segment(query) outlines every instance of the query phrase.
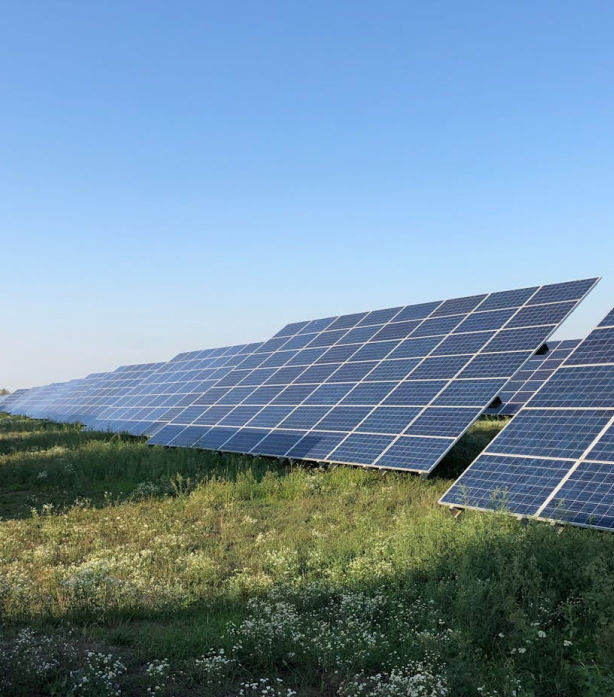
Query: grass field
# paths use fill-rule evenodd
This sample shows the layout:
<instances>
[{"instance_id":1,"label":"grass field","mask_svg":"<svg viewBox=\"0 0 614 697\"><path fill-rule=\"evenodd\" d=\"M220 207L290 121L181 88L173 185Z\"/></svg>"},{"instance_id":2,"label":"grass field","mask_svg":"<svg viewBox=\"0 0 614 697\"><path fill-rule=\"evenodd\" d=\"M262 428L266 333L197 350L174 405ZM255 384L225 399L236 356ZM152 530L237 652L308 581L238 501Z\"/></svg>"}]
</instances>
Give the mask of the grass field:
<instances>
[{"instance_id":1,"label":"grass field","mask_svg":"<svg viewBox=\"0 0 614 697\"><path fill-rule=\"evenodd\" d=\"M480 421L450 455L435 478L343 467L288 466L275 460L145 446L144 440L82 431L78 428L0 415L0 695L28 695L290 696L391 697L599 697L614 695L614 536L593 531L522 522L503 514L464 513L456 519L436 502L451 480L500 428L502 421Z\"/></svg>"}]
</instances>

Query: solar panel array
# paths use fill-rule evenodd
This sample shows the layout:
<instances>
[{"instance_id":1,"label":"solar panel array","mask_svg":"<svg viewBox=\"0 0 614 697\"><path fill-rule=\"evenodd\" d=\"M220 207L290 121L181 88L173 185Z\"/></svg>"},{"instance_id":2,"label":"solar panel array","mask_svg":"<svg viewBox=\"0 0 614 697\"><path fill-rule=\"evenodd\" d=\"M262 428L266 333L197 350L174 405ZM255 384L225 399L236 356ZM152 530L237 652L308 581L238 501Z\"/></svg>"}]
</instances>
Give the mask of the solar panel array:
<instances>
[{"instance_id":1,"label":"solar panel array","mask_svg":"<svg viewBox=\"0 0 614 697\"><path fill-rule=\"evenodd\" d=\"M533 395L555 371L578 345L581 340L548 341L546 350L531 357L512 377L498 396L501 402L499 406L487 409L486 414L510 415L516 414L519 410Z\"/></svg>"},{"instance_id":2,"label":"solar panel array","mask_svg":"<svg viewBox=\"0 0 614 697\"><path fill-rule=\"evenodd\" d=\"M11 412L14 406L28 391L27 389L19 389L6 396L1 404L3 411Z\"/></svg>"},{"instance_id":3,"label":"solar panel array","mask_svg":"<svg viewBox=\"0 0 614 697\"><path fill-rule=\"evenodd\" d=\"M510 378L544 342L598 280L588 280L519 289L290 324L247 356L214 385L186 404L150 442L227 451L429 472L498 394Z\"/></svg>"},{"instance_id":4,"label":"solar panel array","mask_svg":"<svg viewBox=\"0 0 614 697\"><path fill-rule=\"evenodd\" d=\"M25 391L13 404L11 409L14 413L18 413L35 418L40 418L40 413L49 402L56 396L61 385L66 383L53 383L49 385L39 387L35 387ZM2 402L0 402L0 408L2 408Z\"/></svg>"},{"instance_id":5,"label":"solar panel array","mask_svg":"<svg viewBox=\"0 0 614 697\"><path fill-rule=\"evenodd\" d=\"M59 421L87 424L95 411L96 404L93 395L97 393L111 377L111 372L91 373L83 379L76 380L68 390L60 395L49 408L49 418Z\"/></svg>"},{"instance_id":6,"label":"solar panel array","mask_svg":"<svg viewBox=\"0 0 614 697\"><path fill-rule=\"evenodd\" d=\"M614 529L614 309L574 351L446 493L440 501L447 505L491 510L502 506L511 513L609 530Z\"/></svg>"},{"instance_id":7,"label":"solar panel array","mask_svg":"<svg viewBox=\"0 0 614 697\"><path fill-rule=\"evenodd\" d=\"M182 353L151 371L140 381L117 398L114 403L101 411L97 419L97 426L115 431L124 431L135 435L154 434L174 417L179 414L202 392L213 386L237 364L262 344L255 343Z\"/></svg>"}]
</instances>

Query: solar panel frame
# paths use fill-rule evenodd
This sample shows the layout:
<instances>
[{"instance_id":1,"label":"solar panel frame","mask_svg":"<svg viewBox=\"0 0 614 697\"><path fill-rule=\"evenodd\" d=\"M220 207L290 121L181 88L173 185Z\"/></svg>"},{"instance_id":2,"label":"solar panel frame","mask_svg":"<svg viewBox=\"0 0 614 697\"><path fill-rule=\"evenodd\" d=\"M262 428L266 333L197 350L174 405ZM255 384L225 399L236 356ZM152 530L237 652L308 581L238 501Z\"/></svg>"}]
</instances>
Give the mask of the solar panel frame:
<instances>
[{"instance_id":1,"label":"solar panel frame","mask_svg":"<svg viewBox=\"0 0 614 697\"><path fill-rule=\"evenodd\" d=\"M265 342L259 352L263 359L259 366L251 365L250 372L241 372L244 366L239 365L227 375L225 381L254 388L249 394L239 393L236 399L230 395L205 394L201 397L237 406L258 402L263 408L274 405L292 405L295 409L312 404L334 408L340 406L370 407L371 412L384 405L415 405L424 410L443 406L476 407L476 418L493 400L517 368L541 346L564 318L560 303L564 302L567 315L592 288L599 279L586 279L580 282L571 282L579 296L570 301L569 283L542 286L403 307L395 313L390 309L295 323L277 332L274 343ZM439 380L412 380L412 371L400 381L370 381L349 364L365 361L375 361L374 369L397 356L419 359L414 371L428 358L454 356L456 352L465 351L466 360L450 378ZM429 473L467 428L448 438L448 447L422 467L390 467L379 463L396 439L414 437L421 448L427 436L406 436L398 431L390 442L382 440L382 433L365 434L358 423L346 432L346 440L352 434L361 436L350 440L357 445L357 463L338 456L353 449L343 447L343 440L325 456L319 455L318 460L331 463L356 464ZM261 384L264 373L256 379L249 378L270 360L283 366L304 366L306 371L329 360L342 364L322 383L299 384L300 376L295 377L266 401L255 394L266 386ZM510 370L509 363L501 369L502 375L492 378L460 378L460 374L476 356L490 353L497 340L503 353L520 352L523 356ZM529 327L509 328L510 321L523 309L529 310L534 321L543 322L548 310L535 302L535 297L554 297L556 321ZM496 330L459 333L460 326L469 318L479 313L491 325L490 312L497 313L499 326ZM343 338L358 328L368 327L369 317L387 317L376 332L361 335L365 340L354 345L343 344ZM242 434L229 433L228 444L235 451L237 442L250 443L243 452L260 455L258 444L251 441L258 433ZM341 336L335 333L335 344L329 347L317 332L336 332L342 328L348 333ZM354 382L330 383L330 377L343 371L354 375ZM371 445L386 442L386 447L370 462L364 461L372 450ZM325 432L317 422L304 430L303 439L313 432ZM285 428L280 423L263 431L262 440L271 436L271 432ZM297 441L282 456L293 457L300 449ZM406 337L391 325L402 322L409 333ZM296 340L309 335L310 340L298 349ZM226 443L219 444L216 437L216 450L226 450ZM275 380L275 374L266 373L267 381ZM219 421L212 428L222 428ZM285 352L285 361L278 355ZM507 309L504 320L501 311Z\"/></svg>"}]
</instances>

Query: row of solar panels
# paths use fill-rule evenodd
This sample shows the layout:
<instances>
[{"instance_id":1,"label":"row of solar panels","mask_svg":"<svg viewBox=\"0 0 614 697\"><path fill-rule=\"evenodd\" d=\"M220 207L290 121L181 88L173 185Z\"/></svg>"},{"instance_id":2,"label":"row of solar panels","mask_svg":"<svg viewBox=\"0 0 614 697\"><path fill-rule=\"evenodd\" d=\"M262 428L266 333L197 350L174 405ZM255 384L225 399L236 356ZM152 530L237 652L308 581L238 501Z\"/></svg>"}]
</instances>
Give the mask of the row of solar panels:
<instances>
[{"instance_id":1,"label":"row of solar panels","mask_svg":"<svg viewBox=\"0 0 614 697\"><path fill-rule=\"evenodd\" d=\"M180 354L166 363L123 366L110 373L96 373L82 379L21 391L0 402L0 409L39 418L82 422L89 427L152 436L149 443L409 470L428 474L482 412L513 414L521 408L547 379L558 374L578 342L555 342L545 346L550 335L594 286L598 278L487 294L289 324L266 342Z\"/></svg>"}]
</instances>

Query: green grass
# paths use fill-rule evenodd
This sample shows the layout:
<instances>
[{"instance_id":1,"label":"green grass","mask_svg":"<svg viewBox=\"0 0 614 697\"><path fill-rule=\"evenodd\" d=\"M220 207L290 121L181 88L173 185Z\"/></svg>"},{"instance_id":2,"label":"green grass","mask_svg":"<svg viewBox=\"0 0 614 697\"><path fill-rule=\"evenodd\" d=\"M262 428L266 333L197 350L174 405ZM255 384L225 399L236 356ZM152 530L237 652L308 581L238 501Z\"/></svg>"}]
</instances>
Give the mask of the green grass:
<instances>
[{"instance_id":1,"label":"green grass","mask_svg":"<svg viewBox=\"0 0 614 697\"><path fill-rule=\"evenodd\" d=\"M480 421L443 462L436 477L428 479L406 474L341 467L290 466L276 460L147 446L142 439L83 432L81 428L0 416L0 643L0 695L105 695L118 688L124 694L195 695L297 695L459 696L576 697L614 695L614 537L593 531L522 522L504 514L464 513L456 519L436 501L450 483L505 422L496 419ZM242 685L262 679L283 681L273 691ZM120 660L125 669L110 670L98 653Z\"/></svg>"}]
</instances>

